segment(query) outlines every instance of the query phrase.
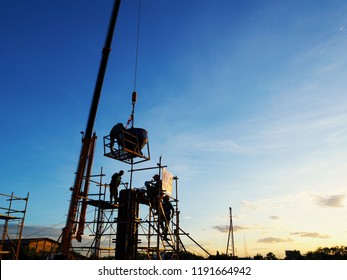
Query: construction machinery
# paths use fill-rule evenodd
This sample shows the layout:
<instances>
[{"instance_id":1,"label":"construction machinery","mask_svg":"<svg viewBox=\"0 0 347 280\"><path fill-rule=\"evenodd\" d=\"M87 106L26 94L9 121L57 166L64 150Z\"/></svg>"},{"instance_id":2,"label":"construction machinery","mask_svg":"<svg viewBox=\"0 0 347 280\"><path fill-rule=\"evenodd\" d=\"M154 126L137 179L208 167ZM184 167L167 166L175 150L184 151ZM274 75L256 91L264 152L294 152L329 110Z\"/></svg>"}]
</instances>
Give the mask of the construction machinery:
<instances>
[{"instance_id":1,"label":"construction machinery","mask_svg":"<svg viewBox=\"0 0 347 280\"><path fill-rule=\"evenodd\" d=\"M177 189L177 177L170 174L161 163L161 157L157 166L144 168L134 168L136 164L150 160L148 133L146 129L134 127L135 106L137 98L135 89L132 95L132 112L125 127L120 122L112 129L109 135L103 137L104 156L121 162L130 165L130 184L125 183L125 189L120 191L118 203L112 204L106 200L106 194L109 186L102 182L103 172L98 175L92 175L93 161L97 137L93 129L109 54L111 49L111 44L121 0L115 0L103 51L86 129L83 133L81 150L74 184L71 190L71 198L65 227L63 229L61 239L61 248L57 258L69 259L73 258L72 251L83 250L87 247L83 245L82 239L86 227L89 228L90 236L94 239L88 249L87 256L94 258L101 258L103 252L114 252L113 259L139 259L139 253L149 259L177 259L180 251L185 250L180 238L181 235L185 235L198 245L189 235L180 228ZM141 186L136 188L132 184L134 172L155 169L161 185L157 193L150 195L148 189ZM173 206L174 210L169 220L164 214L162 199L164 195L169 197L169 201ZM94 216L92 220L87 220L87 207L94 207ZM91 183L99 188L97 193L90 193ZM106 235L109 241L108 246L103 246L102 240ZM146 214L144 218L139 215L141 207ZM94 176L99 176L99 182L93 180ZM172 191L173 182L175 182L175 192ZM82 245L75 246L76 241Z\"/></svg>"}]
</instances>

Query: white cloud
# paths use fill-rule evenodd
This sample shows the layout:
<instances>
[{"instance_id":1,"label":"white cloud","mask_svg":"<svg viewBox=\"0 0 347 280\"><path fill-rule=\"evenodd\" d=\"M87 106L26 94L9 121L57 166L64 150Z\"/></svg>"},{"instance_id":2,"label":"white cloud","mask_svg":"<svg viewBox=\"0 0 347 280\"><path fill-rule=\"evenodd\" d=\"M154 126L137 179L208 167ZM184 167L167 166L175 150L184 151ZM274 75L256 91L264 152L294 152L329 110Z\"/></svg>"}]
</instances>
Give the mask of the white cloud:
<instances>
[{"instance_id":1,"label":"white cloud","mask_svg":"<svg viewBox=\"0 0 347 280\"><path fill-rule=\"evenodd\" d=\"M257 242L260 243L283 243L292 242L293 240L289 238L283 238L269 237L265 237L267 238L258 239Z\"/></svg>"},{"instance_id":2,"label":"white cloud","mask_svg":"<svg viewBox=\"0 0 347 280\"><path fill-rule=\"evenodd\" d=\"M293 235L297 235L301 237L305 237L318 238L330 238L330 236L326 234L322 234L317 232L294 232L290 234Z\"/></svg>"}]
</instances>

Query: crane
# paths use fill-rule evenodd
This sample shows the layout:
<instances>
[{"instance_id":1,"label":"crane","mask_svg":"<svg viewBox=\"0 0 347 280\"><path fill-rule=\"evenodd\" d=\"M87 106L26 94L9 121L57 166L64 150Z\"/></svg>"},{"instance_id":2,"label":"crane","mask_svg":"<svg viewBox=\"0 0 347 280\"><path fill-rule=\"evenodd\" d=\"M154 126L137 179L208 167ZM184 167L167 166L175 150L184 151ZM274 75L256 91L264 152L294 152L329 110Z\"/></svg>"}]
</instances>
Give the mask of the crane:
<instances>
[{"instance_id":1,"label":"crane","mask_svg":"<svg viewBox=\"0 0 347 280\"><path fill-rule=\"evenodd\" d=\"M79 203L85 199L88 193L89 187L88 179L83 186L83 177L90 175L93 159L95 143L96 143L96 135L93 131L97 110L107 66L109 54L111 50L111 45L121 0L115 0L109 24L108 30L104 47L102 51L102 55L90 110L86 128L82 138L82 143L77 170L73 187L71 189L72 191L66 223L62 233L61 253L66 260L70 257L70 252L71 242L73 238L80 242L81 240L81 236L83 232L86 208L86 204L82 202L82 208L79 215L77 210Z\"/></svg>"}]
</instances>

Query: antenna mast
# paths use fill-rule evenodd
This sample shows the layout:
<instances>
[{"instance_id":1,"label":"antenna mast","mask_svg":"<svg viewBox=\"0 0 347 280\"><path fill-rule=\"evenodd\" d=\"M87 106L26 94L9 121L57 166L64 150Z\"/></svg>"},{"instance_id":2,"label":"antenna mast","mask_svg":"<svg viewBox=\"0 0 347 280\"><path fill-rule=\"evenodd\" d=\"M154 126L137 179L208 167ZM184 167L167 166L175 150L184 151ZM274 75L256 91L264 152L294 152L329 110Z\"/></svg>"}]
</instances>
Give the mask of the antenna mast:
<instances>
[{"instance_id":1,"label":"antenna mast","mask_svg":"<svg viewBox=\"0 0 347 280\"><path fill-rule=\"evenodd\" d=\"M230 221L228 234L228 238L226 252L226 256L228 257L230 255L229 252L231 250L231 254L234 259L235 257L234 239L233 228L232 213L232 209L233 208L229 207L230 217ZM231 243L231 249L228 247L230 247L230 241Z\"/></svg>"}]
</instances>

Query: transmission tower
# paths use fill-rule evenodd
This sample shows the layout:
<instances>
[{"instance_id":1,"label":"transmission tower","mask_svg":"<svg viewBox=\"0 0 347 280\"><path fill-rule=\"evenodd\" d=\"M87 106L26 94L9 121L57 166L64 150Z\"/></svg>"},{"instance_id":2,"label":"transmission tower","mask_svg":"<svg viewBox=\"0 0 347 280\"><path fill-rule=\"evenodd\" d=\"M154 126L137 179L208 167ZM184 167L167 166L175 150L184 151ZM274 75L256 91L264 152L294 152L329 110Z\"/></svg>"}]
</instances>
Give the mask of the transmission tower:
<instances>
[{"instance_id":1,"label":"transmission tower","mask_svg":"<svg viewBox=\"0 0 347 280\"><path fill-rule=\"evenodd\" d=\"M226 255L227 257L230 256L233 258L235 258L234 238L233 229L232 213L232 209L230 206L229 208L230 222L229 226L228 237L226 251Z\"/></svg>"}]
</instances>

